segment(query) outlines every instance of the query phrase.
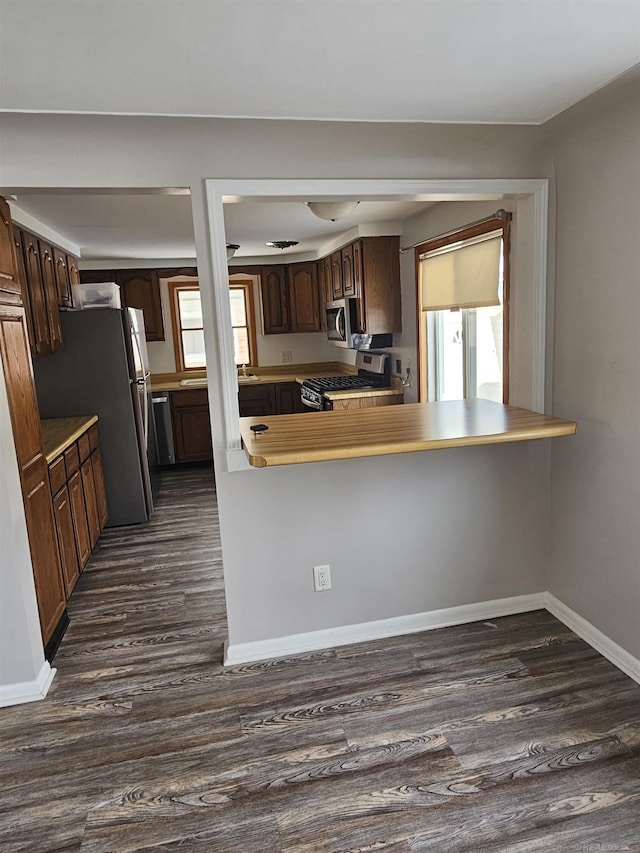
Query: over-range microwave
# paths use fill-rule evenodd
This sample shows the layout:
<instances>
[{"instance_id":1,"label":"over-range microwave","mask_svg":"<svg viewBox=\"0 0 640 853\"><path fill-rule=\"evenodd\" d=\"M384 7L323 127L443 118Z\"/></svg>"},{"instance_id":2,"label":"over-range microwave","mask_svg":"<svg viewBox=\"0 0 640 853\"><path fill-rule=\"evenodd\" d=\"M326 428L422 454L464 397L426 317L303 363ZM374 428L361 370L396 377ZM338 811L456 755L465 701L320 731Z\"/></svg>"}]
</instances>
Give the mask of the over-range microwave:
<instances>
[{"instance_id":1,"label":"over-range microwave","mask_svg":"<svg viewBox=\"0 0 640 853\"><path fill-rule=\"evenodd\" d=\"M355 326L355 298L343 298L326 303L325 307L327 336L328 341L337 346L347 347L351 347L352 335L352 331Z\"/></svg>"}]
</instances>

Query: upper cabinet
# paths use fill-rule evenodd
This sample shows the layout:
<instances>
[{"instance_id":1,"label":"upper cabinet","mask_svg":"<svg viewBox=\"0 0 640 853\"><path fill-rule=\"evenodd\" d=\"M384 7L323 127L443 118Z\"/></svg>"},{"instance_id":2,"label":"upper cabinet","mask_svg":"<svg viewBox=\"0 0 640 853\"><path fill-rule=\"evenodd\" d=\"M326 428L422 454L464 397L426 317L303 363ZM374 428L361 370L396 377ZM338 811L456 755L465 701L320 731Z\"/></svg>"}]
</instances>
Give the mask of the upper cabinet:
<instances>
[{"instance_id":1,"label":"upper cabinet","mask_svg":"<svg viewBox=\"0 0 640 853\"><path fill-rule=\"evenodd\" d=\"M71 284L69 274L69 256L59 248L52 247L55 278L58 307L71 308L72 306ZM75 259L71 259L71 263L72 267L75 271L75 277L77 281L77 266Z\"/></svg>"},{"instance_id":2,"label":"upper cabinet","mask_svg":"<svg viewBox=\"0 0 640 853\"><path fill-rule=\"evenodd\" d=\"M264 335L291 332L290 326L289 303L286 272L286 266L265 266L262 270L260 290L261 294L262 316L262 326Z\"/></svg>"},{"instance_id":3,"label":"upper cabinet","mask_svg":"<svg viewBox=\"0 0 640 853\"><path fill-rule=\"evenodd\" d=\"M154 269L135 269L131 270L117 270L115 278L121 289L121 295L123 307L139 308L143 310L146 335L146 341L161 341L165 340L158 272Z\"/></svg>"},{"instance_id":4,"label":"upper cabinet","mask_svg":"<svg viewBox=\"0 0 640 853\"><path fill-rule=\"evenodd\" d=\"M4 199L0 197L0 290L19 297L21 293L21 283L18 277L14 240L9 206Z\"/></svg>"},{"instance_id":5,"label":"upper cabinet","mask_svg":"<svg viewBox=\"0 0 640 853\"><path fill-rule=\"evenodd\" d=\"M261 269L261 286L262 326L264 334L277 334L293 332L316 332L321 330L320 295L318 281L318 267L316 262L306 262L289 265L265 266Z\"/></svg>"},{"instance_id":6,"label":"upper cabinet","mask_svg":"<svg viewBox=\"0 0 640 853\"><path fill-rule=\"evenodd\" d=\"M58 295L52 245L42 240L38 240L38 251L42 276L42 284L44 291L44 296L46 316L49 332L49 340L51 351L55 352L62 348L62 339L59 315Z\"/></svg>"},{"instance_id":7,"label":"upper cabinet","mask_svg":"<svg viewBox=\"0 0 640 853\"><path fill-rule=\"evenodd\" d=\"M400 270L399 254L400 241L398 236L362 238L354 244L354 280L356 284L358 332L369 334L386 334L402 332Z\"/></svg>"},{"instance_id":8,"label":"upper cabinet","mask_svg":"<svg viewBox=\"0 0 640 853\"><path fill-rule=\"evenodd\" d=\"M287 267L287 275L290 305L290 323L292 332L316 332L321 330L321 320L317 265L315 262L294 264Z\"/></svg>"}]
</instances>

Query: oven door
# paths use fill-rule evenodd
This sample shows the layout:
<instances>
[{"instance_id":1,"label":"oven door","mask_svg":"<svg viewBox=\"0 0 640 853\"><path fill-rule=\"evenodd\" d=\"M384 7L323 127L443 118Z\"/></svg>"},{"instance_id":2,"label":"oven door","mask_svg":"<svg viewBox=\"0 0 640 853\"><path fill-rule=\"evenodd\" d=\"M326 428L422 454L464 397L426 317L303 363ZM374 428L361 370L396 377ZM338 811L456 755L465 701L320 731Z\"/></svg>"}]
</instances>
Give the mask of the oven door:
<instances>
[{"instance_id":1,"label":"oven door","mask_svg":"<svg viewBox=\"0 0 640 853\"><path fill-rule=\"evenodd\" d=\"M308 409L315 411L321 411L323 408L323 404L324 398L316 392L308 389L302 384L301 391L301 401Z\"/></svg>"}]
</instances>

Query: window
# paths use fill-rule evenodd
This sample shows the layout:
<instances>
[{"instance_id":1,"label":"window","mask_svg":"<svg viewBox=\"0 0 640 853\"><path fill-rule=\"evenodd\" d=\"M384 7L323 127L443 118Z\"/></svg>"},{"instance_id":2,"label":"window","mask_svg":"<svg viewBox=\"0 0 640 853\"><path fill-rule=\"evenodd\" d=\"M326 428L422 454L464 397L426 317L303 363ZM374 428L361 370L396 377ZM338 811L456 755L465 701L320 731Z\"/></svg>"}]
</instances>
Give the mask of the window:
<instances>
[{"instance_id":1,"label":"window","mask_svg":"<svg viewBox=\"0 0 640 853\"><path fill-rule=\"evenodd\" d=\"M169 287L176 365L178 372L206 368L202 311L198 282L170 282Z\"/></svg>"},{"instance_id":2,"label":"window","mask_svg":"<svg viewBox=\"0 0 640 853\"><path fill-rule=\"evenodd\" d=\"M423 243L416 248L419 297L419 333L420 399L434 401L478 397L499 402L508 402L508 279L509 227L510 215L493 217L480 223Z\"/></svg>"},{"instance_id":3,"label":"window","mask_svg":"<svg viewBox=\"0 0 640 853\"><path fill-rule=\"evenodd\" d=\"M176 366L177 372L206 369L202 310L199 287L197 282L169 282L169 288ZM257 352L254 321L253 300L253 282L249 280L241 280L230 283L230 298L236 365L257 366Z\"/></svg>"},{"instance_id":4,"label":"window","mask_svg":"<svg viewBox=\"0 0 640 853\"><path fill-rule=\"evenodd\" d=\"M235 360L236 365L257 366L257 353L254 318L253 301L253 282L249 280L232 280L230 284L231 313L233 332Z\"/></svg>"}]
</instances>

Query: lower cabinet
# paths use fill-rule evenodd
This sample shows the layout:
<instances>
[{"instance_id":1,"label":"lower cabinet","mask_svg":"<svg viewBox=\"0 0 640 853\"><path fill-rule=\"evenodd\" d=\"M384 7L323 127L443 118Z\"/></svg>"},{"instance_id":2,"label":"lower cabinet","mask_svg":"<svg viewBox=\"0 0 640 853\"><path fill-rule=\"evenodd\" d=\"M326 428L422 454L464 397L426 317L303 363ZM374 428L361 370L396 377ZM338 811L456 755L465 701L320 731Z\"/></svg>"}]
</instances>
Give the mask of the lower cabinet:
<instances>
[{"instance_id":1,"label":"lower cabinet","mask_svg":"<svg viewBox=\"0 0 640 853\"><path fill-rule=\"evenodd\" d=\"M176 462L195 462L212 460L213 453L207 389L192 390L176 391L171 393L171 403Z\"/></svg>"},{"instance_id":2,"label":"lower cabinet","mask_svg":"<svg viewBox=\"0 0 640 853\"><path fill-rule=\"evenodd\" d=\"M384 406L403 404L404 400L403 392L381 396L377 395L370 395L355 397L342 397L329 402L329 408L334 411L339 411L360 409Z\"/></svg>"},{"instance_id":3,"label":"lower cabinet","mask_svg":"<svg viewBox=\"0 0 640 853\"><path fill-rule=\"evenodd\" d=\"M67 600L71 594L80 574L84 570L93 549L107 520L107 507L102 462L98 440L98 428L94 424L55 459L49 463L49 476L58 545Z\"/></svg>"},{"instance_id":4,"label":"lower cabinet","mask_svg":"<svg viewBox=\"0 0 640 853\"><path fill-rule=\"evenodd\" d=\"M240 385L239 390L239 409L241 417L250 416L260 417L270 415L293 414L308 411L301 401L301 386L296 382L288 382L264 383L260 382L252 385Z\"/></svg>"}]
</instances>

